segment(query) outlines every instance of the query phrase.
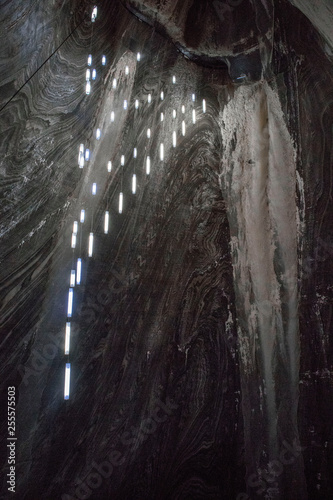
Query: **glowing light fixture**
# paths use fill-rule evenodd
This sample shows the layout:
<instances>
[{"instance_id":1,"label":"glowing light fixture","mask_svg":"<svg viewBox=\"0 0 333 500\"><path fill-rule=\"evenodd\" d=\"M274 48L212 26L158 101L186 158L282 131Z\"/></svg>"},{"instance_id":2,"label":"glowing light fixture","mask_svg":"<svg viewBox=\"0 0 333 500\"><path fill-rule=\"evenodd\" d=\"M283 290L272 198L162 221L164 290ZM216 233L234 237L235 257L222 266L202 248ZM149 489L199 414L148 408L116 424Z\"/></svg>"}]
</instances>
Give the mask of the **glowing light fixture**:
<instances>
[{"instance_id":1,"label":"glowing light fixture","mask_svg":"<svg viewBox=\"0 0 333 500\"><path fill-rule=\"evenodd\" d=\"M66 363L65 374L64 394L64 399L67 400L69 399L70 389L70 363Z\"/></svg>"},{"instance_id":2,"label":"glowing light fixture","mask_svg":"<svg viewBox=\"0 0 333 500\"><path fill-rule=\"evenodd\" d=\"M185 121L182 121L182 135L185 136L186 130Z\"/></svg>"},{"instance_id":3,"label":"glowing light fixture","mask_svg":"<svg viewBox=\"0 0 333 500\"><path fill-rule=\"evenodd\" d=\"M76 246L76 234L72 234L71 241L71 248L73 248L73 250Z\"/></svg>"},{"instance_id":4,"label":"glowing light fixture","mask_svg":"<svg viewBox=\"0 0 333 500\"><path fill-rule=\"evenodd\" d=\"M83 209L81 209L80 216L80 222L83 223L85 219L85 210Z\"/></svg>"},{"instance_id":5,"label":"glowing light fixture","mask_svg":"<svg viewBox=\"0 0 333 500\"><path fill-rule=\"evenodd\" d=\"M70 346L70 338L71 324L70 322L66 322L65 339L65 352L64 350L65 355L67 355L69 354Z\"/></svg>"},{"instance_id":6,"label":"glowing light fixture","mask_svg":"<svg viewBox=\"0 0 333 500\"><path fill-rule=\"evenodd\" d=\"M91 257L92 257L93 251L93 237L94 239L93 233L90 233L89 237L88 250L88 256Z\"/></svg>"},{"instance_id":7,"label":"glowing light fixture","mask_svg":"<svg viewBox=\"0 0 333 500\"><path fill-rule=\"evenodd\" d=\"M164 159L164 145L162 142L160 145L160 160L163 161Z\"/></svg>"},{"instance_id":8,"label":"glowing light fixture","mask_svg":"<svg viewBox=\"0 0 333 500\"><path fill-rule=\"evenodd\" d=\"M108 234L109 226L109 212L107 211L105 212L104 223L104 233L107 234Z\"/></svg>"},{"instance_id":9,"label":"glowing light fixture","mask_svg":"<svg viewBox=\"0 0 333 500\"><path fill-rule=\"evenodd\" d=\"M82 263L81 258L78 258L77 260L76 277L76 282L78 286L81 282L81 277Z\"/></svg>"},{"instance_id":10,"label":"glowing light fixture","mask_svg":"<svg viewBox=\"0 0 333 500\"><path fill-rule=\"evenodd\" d=\"M176 131L173 131L172 137L173 147L176 147L177 143Z\"/></svg>"},{"instance_id":11,"label":"glowing light fixture","mask_svg":"<svg viewBox=\"0 0 333 500\"><path fill-rule=\"evenodd\" d=\"M92 195L96 195L97 189L96 183L93 183L92 186Z\"/></svg>"},{"instance_id":12,"label":"glowing light fixture","mask_svg":"<svg viewBox=\"0 0 333 500\"><path fill-rule=\"evenodd\" d=\"M89 80L87 83L86 81L86 90L85 88L86 95L89 95L91 91L91 85Z\"/></svg>"},{"instance_id":13,"label":"glowing light fixture","mask_svg":"<svg viewBox=\"0 0 333 500\"><path fill-rule=\"evenodd\" d=\"M101 136L101 130L98 128L97 127L96 134L96 139L99 140Z\"/></svg>"},{"instance_id":14,"label":"glowing light fixture","mask_svg":"<svg viewBox=\"0 0 333 500\"><path fill-rule=\"evenodd\" d=\"M72 317L73 301L73 289L71 288L69 289L68 300L67 317Z\"/></svg>"},{"instance_id":15,"label":"glowing light fixture","mask_svg":"<svg viewBox=\"0 0 333 500\"><path fill-rule=\"evenodd\" d=\"M70 281L70 286L73 287L75 286L75 270L71 270Z\"/></svg>"},{"instance_id":16,"label":"glowing light fixture","mask_svg":"<svg viewBox=\"0 0 333 500\"><path fill-rule=\"evenodd\" d=\"M203 99L202 104L203 113L206 113L206 101L207 100Z\"/></svg>"},{"instance_id":17,"label":"glowing light fixture","mask_svg":"<svg viewBox=\"0 0 333 500\"><path fill-rule=\"evenodd\" d=\"M149 175L150 173L150 156L147 156L146 161L146 174Z\"/></svg>"},{"instance_id":18,"label":"glowing light fixture","mask_svg":"<svg viewBox=\"0 0 333 500\"><path fill-rule=\"evenodd\" d=\"M91 66L92 64L92 55L90 54L89 53L87 62L88 66Z\"/></svg>"},{"instance_id":19,"label":"glowing light fixture","mask_svg":"<svg viewBox=\"0 0 333 500\"><path fill-rule=\"evenodd\" d=\"M91 17L91 22L95 22L97 15L97 8L96 5L93 9Z\"/></svg>"},{"instance_id":20,"label":"glowing light fixture","mask_svg":"<svg viewBox=\"0 0 333 500\"><path fill-rule=\"evenodd\" d=\"M108 172L111 172L112 168L112 162L110 161L108 161L107 168Z\"/></svg>"},{"instance_id":21,"label":"glowing light fixture","mask_svg":"<svg viewBox=\"0 0 333 500\"><path fill-rule=\"evenodd\" d=\"M133 174L132 181L132 193L135 194L136 192L136 174Z\"/></svg>"},{"instance_id":22,"label":"glowing light fixture","mask_svg":"<svg viewBox=\"0 0 333 500\"><path fill-rule=\"evenodd\" d=\"M123 194L124 193L120 192L119 197L119 213L121 214L123 210Z\"/></svg>"}]
</instances>

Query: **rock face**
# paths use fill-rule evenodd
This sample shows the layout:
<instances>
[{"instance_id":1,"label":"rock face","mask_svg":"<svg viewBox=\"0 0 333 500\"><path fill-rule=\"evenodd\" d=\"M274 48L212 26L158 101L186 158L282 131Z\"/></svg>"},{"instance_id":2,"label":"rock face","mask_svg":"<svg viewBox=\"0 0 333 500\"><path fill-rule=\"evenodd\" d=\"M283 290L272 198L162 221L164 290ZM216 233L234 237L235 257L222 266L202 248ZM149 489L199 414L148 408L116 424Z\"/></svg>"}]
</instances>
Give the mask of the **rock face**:
<instances>
[{"instance_id":1,"label":"rock face","mask_svg":"<svg viewBox=\"0 0 333 500\"><path fill-rule=\"evenodd\" d=\"M330 499L333 493L332 298L333 213L332 202L332 35L328 27L332 9L329 3L242 1L159 1L99 2L96 22L91 22L92 5L85 1L26 2L3 2L1 9L1 187L1 365L3 418L1 422L1 499L9 498L11 462L15 464L15 497L24 500L115 499ZM9 386L15 394L16 428L12 436L5 413ZM64 400L65 364L70 363L69 399ZM78 166L80 143L84 145L83 169ZM69 289L73 290L73 311L69 312ZM70 347L65 345L65 331L70 329ZM69 280L75 270L75 286ZM86 94L87 77L92 87ZM82 266L79 284L78 259Z\"/></svg>"}]
</instances>

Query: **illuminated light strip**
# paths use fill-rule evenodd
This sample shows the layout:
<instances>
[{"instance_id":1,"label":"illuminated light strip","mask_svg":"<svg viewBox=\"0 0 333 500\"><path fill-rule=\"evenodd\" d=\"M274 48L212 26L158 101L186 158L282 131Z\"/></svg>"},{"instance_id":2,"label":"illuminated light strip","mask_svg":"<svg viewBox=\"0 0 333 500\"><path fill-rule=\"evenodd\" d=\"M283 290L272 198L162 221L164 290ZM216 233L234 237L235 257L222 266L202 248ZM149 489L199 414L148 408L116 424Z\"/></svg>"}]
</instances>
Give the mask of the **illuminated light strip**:
<instances>
[{"instance_id":1,"label":"illuminated light strip","mask_svg":"<svg viewBox=\"0 0 333 500\"><path fill-rule=\"evenodd\" d=\"M73 301L73 289L71 288L69 289L68 300L67 317L72 317Z\"/></svg>"},{"instance_id":2,"label":"illuminated light strip","mask_svg":"<svg viewBox=\"0 0 333 500\"><path fill-rule=\"evenodd\" d=\"M164 145L162 142L160 145L160 160L163 161L164 159Z\"/></svg>"},{"instance_id":3,"label":"illuminated light strip","mask_svg":"<svg viewBox=\"0 0 333 500\"><path fill-rule=\"evenodd\" d=\"M173 142L173 147L175 148L177 144L177 140L176 131L173 131L172 137L173 139L172 138Z\"/></svg>"},{"instance_id":4,"label":"illuminated light strip","mask_svg":"<svg viewBox=\"0 0 333 500\"><path fill-rule=\"evenodd\" d=\"M106 64L106 57L104 54L102 57L102 65L105 66Z\"/></svg>"},{"instance_id":5,"label":"illuminated light strip","mask_svg":"<svg viewBox=\"0 0 333 500\"><path fill-rule=\"evenodd\" d=\"M86 95L89 95L91 91L91 85L89 80L86 84L86 91L85 89Z\"/></svg>"},{"instance_id":6,"label":"illuminated light strip","mask_svg":"<svg viewBox=\"0 0 333 500\"><path fill-rule=\"evenodd\" d=\"M97 186L96 183L93 183L92 186L92 195L96 195L97 190Z\"/></svg>"},{"instance_id":7,"label":"illuminated light strip","mask_svg":"<svg viewBox=\"0 0 333 500\"><path fill-rule=\"evenodd\" d=\"M115 114L113 110L111 113L111 122L114 122L115 116Z\"/></svg>"},{"instance_id":8,"label":"illuminated light strip","mask_svg":"<svg viewBox=\"0 0 333 500\"><path fill-rule=\"evenodd\" d=\"M149 127L147 130L147 138L150 138L151 136L151 131Z\"/></svg>"},{"instance_id":9,"label":"illuminated light strip","mask_svg":"<svg viewBox=\"0 0 333 500\"><path fill-rule=\"evenodd\" d=\"M202 104L203 113L206 113L206 101L207 100L203 99Z\"/></svg>"},{"instance_id":10,"label":"illuminated light strip","mask_svg":"<svg viewBox=\"0 0 333 500\"><path fill-rule=\"evenodd\" d=\"M148 103L151 103L151 98L152 100L151 95L151 94L148 94Z\"/></svg>"},{"instance_id":11,"label":"illuminated light strip","mask_svg":"<svg viewBox=\"0 0 333 500\"><path fill-rule=\"evenodd\" d=\"M92 56L90 53L88 56L87 62L88 66L91 66L92 64Z\"/></svg>"},{"instance_id":12,"label":"illuminated light strip","mask_svg":"<svg viewBox=\"0 0 333 500\"><path fill-rule=\"evenodd\" d=\"M174 108L173 111L172 115L175 120L176 117L176 111Z\"/></svg>"},{"instance_id":13,"label":"illuminated light strip","mask_svg":"<svg viewBox=\"0 0 333 500\"><path fill-rule=\"evenodd\" d=\"M105 212L104 223L104 234L108 234L109 226L109 212L107 211Z\"/></svg>"},{"instance_id":14,"label":"illuminated light strip","mask_svg":"<svg viewBox=\"0 0 333 500\"><path fill-rule=\"evenodd\" d=\"M95 80L97 75L96 70L97 69L93 69L92 74L92 80Z\"/></svg>"},{"instance_id":15,"label":"illuminated light strip","mask_svg":"<svg viewBox=\"0 0 333 500\"><path fill-rule=\"evenodd\" d=\"M89 67L86 71L86 81L89 81L91 76L91 73Z\"/></svg>"},{"instance_id":16,"label":"illuminated light strip","mask_svg":"<svg viewBox=\"0 0 333 500\"><path fill-rule=\"evenodd\" d=\"M72 234L71 241L71 248L73 248L73 250L76 246L76 234Z\"/></svg>"},{"instance_id":17,"label":"illuminated light strip","mask_svg":"<svg viewBox=\"0 0 333 500\"><path fill-rule=\"evenodd\" d=\"M111 172L112 168L112 162L110 161L108 161L107 168L108 172Z\"/></svg>"},{"instance_id":18,"label":"illuminated light strip","mask_svg":"<svg viewBox=\"0 0 333 500\"><path fill-rule=\"evenodd\" d=\"M123 155L121 155L121 165L124 166L125 162L125 156Z\"/></svg>"},{"instance_id":19,"label":"illuminated light strip","mask_svg":"<svg viewBox=\"0 0 333 500\"><path fill-rule=\"evenodd\" d=\"M85 210L83 209L81 209L80 216L80 222L83 223L85 219Z\"/></svg>"},{"instance_id":20,"label":"illuminated light strip","mask_svg":"<svg viewBox=\"0 0 333 500\"><path fill-rule=\"evenodd\" d=\"M132 193L135 194L136 192L136 184L137 186L136 178L136 174L133 174L132 181Z\"/></svg>"},{"instance_id":21,"label":"illuminated light strip","mask_svg":"<svg viewBox=\"0 0 333 500\"><path fill-rule=\"evenodd\" d=\"M64 351L65 355L68 355L70 350L70 338L71 328L71 324L70 322L66 322L65 339L65 347Z\"/></svg>"},{"instance_id":22,"label":"illuminated light strip","mask_svg":"<svg viewBox=\"0 0 333 500\"><path fill-rule=\"evenodd\" d=\"M66 363L65 374L64 394L64 399L67 400L69 399L70 389L70 371L71 367L70 363Z\"/></svg>"},{"instance_id":23,"label":"illuminated light strip","mask_svg":"<svg viewBox=\"0 0 333 500\"><path fill-rule=\"evenodd\" d=\"M96 134L96 139L99 140L101 136L101 130L98 128L97 127Z\"/></svg>"},{"instance_id":24,"label":"illuminated light strip","mask_svg":"<svg viewBox=\"0 0 333 500\"><path fill-rule=\"evenodd\" d=\"M164 100L164 92L162 91L160 95L161 100Z\"/></svg>"},{"instance_id":25,"label":"illuminated light strip","mask_svg":"<svg viewBox=\"0 0 333 500\"><path fill-rule=\"evenodd\" d=\"M120 192L119 197L119 213L121 214L123 210L123 194L124 193Z\"/></svg>"},{"instance_id":26,"label":"illuminated light strip","mask_svg":"<svg viewBox=\"0 0 333 500\"><path fill-rule=\"evenodd\" d=\"M196 122L196 112L194 108L192 111L192 121L194 125Z\"/></svg>"},{"instance_id":27,"label":"illuminated light strip","mask_svg":"<svg viewBox=\"0 0 333 500\"><path fill-rule=\"evenodd\" d=\"M165 113L161 112L161 122L164 121L164 114Z\"/></svg>"},{"instance_id":28,"label":"illuminated light strip","mask_svg":"<svg viewBox=\"0 0 333 500\"><path fill-rule=\"evenodd\" d=\"M182 106L181 110L182 108L182 113L185 114L185 107L183 104Z\"/></svg>"},{"instance_id":29,"label":"illuminated light strip","mask_svg":"<svg viewBox=\"0 0 333 500\"><path fill-rule=\"evenodd\" d=\"M76 277L76 283L78 286L81 282L81 277L82 263L81 258L78 258L77 260Z\"/></svg>"},{"instance_id":30,"label":"illuminated light strip","mask_svg":"<svg viewBox=\"0 0 333 500\"><path fill-rule=\"evenodd\" d=\"M90 157L90 151L91 150L87 149L85 151L85 160L88 161L89 161Z\"/></svg>"},{"instance_id":31,"label":"illuminated light strip","mask_svg":"<svg viewBox=\"0 0 333 500\"><path fill-rule=\"evenodd\" d=\"M90 233L89 237L88 252L88 256L91 257L92 257L93 251L93 237L94 239L93 233Z\"/></svg>"},{"instance_id":32,"label":"illuminated light strip","mask_svg":"<svg viewBox=\"0 0 333 500\"><path fill-rule=\"evenodd\" d=\"M137 98L135 101L135 109L138 109L139 107L139 102Z\"/></svg>"},{"instance_id":33,"label":"illuminated light strip","mask_svg":"<svg viewBox=\"0 0 333 500\"><path fill-rule=\"evenodd\" d=\"M185 136L186 130L186 128L185 121L182 121L182 135Z\"/></svg>"},{"instance_id":34,"label":"illuminated light strip","mask_svg":"<svg viewBox=\"0 0 333 500\"><path fill-rule=\"evenodd\" d=\"M71 270L70 281L70 286L73 287L75 286L75 270Z\"/></svg>"},{"instance_id":35,"label":"illuminated light strip","mask_svg":"<svg viewBox=\"0 0 333 500\"><path fill-rule=\"evenodd\" d=\"M149 175L150 173L150 156L147 156L146 163L146 174Z\"/></svg>"},{"instance_id":36,"label":"illuminated light strip","mask_svg":"<svg viewBox=\"0 0 333 500\"><path fill-rule=\"evenodd\" d=\"M133 157L136 158L137 156L137 148L135 147L133 151Z\"/></svg>"}]
</instances>

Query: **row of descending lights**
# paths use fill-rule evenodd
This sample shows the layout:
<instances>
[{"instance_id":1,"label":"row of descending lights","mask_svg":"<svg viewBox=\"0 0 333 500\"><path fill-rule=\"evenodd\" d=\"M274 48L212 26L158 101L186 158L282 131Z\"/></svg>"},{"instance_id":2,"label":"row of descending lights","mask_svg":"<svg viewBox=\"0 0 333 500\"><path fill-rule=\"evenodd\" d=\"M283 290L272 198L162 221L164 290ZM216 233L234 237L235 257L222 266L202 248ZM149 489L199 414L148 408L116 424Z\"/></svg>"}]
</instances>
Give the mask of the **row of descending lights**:
<instances>
[{"instance_id":1,"label":"row of descending lights","mask_svg":"<svg viewBox=\"0 0 333 500\"><path fill-rule=\"evenodd\" d=\"M70 351L71 320L73 311L74 287L81 284L82 266L82 260L80 256L76 261L76 269L71 269L70 280L70 285L68 294L67 317L65 332L65 355L69 357ZM97 73L95 69L91 69L92 63L92 56L90 53L87 60L86 81L85 94L90 95L92 87L91 81L96 79ZM83 145L85 144L80 144L79 149L78 162L79 168L83 168L86 162L90 161L90 150ZM70 380L71 366L70 362L66 362L65 372L64 395L65 400L69 400L70 390ZM74 220L71 238L71 246L74 252L76 247L79 228L79 223ZM92 257L94 244L94 233L90 231L88 241L88 257ZM109 221L110 217L108 209L104 214L104 233L108 235L109 229ZM146 175L150 175L151 169L151 159L149 153L145 159ZM119 199L118 212L122 215L124 198L122 190L119 194ZM137 186L137 177L133 172L131 188L133 194L136 194ZM163 162L165 157L164 143L160 143L159 157ZM174 148L177 146L177 132L173 129L172 136L172 144ZM95 22L97 15L97 7L94 7L91 18L91 23ZM186 133L186 124L183 118L181 125L181 132L184 137ZM85 210L81 208L80 217L81 226L85 220ZM97 128L95 134L96 141L101 139L101 129ZM93 182L91 192L93 196L97 194L97 185ZM196 111L193 107L192 112L192 123L196 124ZM107 161L107 172L112 172L112 160ZM206 102L203 98L202 105L202 111L206 114ZM123 168L125 164L125 156L121 154L121 167ZM117 81L114 77L112 84L113 89L117 89ZM125 98L123 105L124 110L128 110L128 102ZM151 139L151 129L147 127L147 139ZM137 159L137 147L133 148L133 158ZM173 108L172 113L172 118L176 119L177 115L177 111ZM139 109L139 101L137 98L134 103L135 109ZM113 110L111 113L111 122L115 122L115 114ZM103 55L101 61L104 67L106 64L106 56ZM149 92L147 99L149 105L152 101L152 96ZM162 90L159 97L163 102L165 96ZM139 51L136 56L138 62L142 59ZM172 75L172 84L176 84L176 76ZM126 65L124 74L129 75L129 69ZM164 112L161 112L161 122L163 122L165 117ZM181 113L185 115L185 104L181 108ZM191 97L193 103L196 101L196 97L193 93Z\"/></svg>"}]
</instances>

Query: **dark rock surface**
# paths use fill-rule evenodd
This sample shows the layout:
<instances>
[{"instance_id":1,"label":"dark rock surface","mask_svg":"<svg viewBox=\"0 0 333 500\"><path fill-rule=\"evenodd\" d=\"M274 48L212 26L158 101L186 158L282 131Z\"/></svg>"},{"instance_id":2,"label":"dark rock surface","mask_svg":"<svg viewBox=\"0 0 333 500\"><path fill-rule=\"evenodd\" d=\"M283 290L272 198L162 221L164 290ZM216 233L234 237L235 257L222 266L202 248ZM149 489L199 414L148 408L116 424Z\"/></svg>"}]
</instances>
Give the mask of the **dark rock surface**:
<instances>
[{"instance_id":1,"label":"dark rock surface","mask_svg":"<svg viewBox=\"0 0 333 500\"><path fill-rule=\"evenodd\" d=\"M27 1L1 3L0 148L1 216L0 220L1 429L1 497L24 500L115 499L330 499L333 494L332 276L333 234L332 191L333 45L328 20L333 12L326 0L313 5L304 1L232 1L226 2L154 0L99 2L96 23L90 21L93 4L87 1ZM7 387L16 387L16 494L8 492ZM66 318L71 269L75 269L78 257L82 259L82 282L74 287L73 316ZM88 53L98 74L89 96L85 92ZM80 170L77 157L81 142L92 152L90 158ZM64 401L65 362L71 362L70 398ZM66 320L71 323L70 355L64 354ZM78 221L77 244L71 249L73 221ZM104 235L104 211L110 214L110 231ZM89 233L94 232L93 257L88 256ZM123 214L118 213L119 192L124 192ZM130 192L133 172L137 177L137 194ZM146 173L147 155L151 159L150 175ZM80 223L80 210L85 209L85 223ZM97 195L91 195L92 184L97 183ZM164 159L160 160L160 144L164 144Z\"/></svg>"}]
</instances>

